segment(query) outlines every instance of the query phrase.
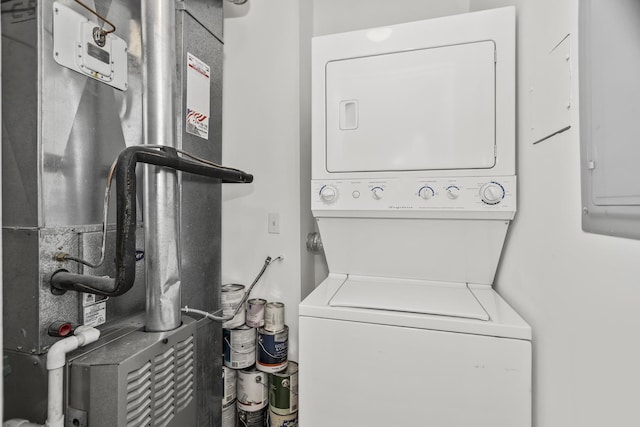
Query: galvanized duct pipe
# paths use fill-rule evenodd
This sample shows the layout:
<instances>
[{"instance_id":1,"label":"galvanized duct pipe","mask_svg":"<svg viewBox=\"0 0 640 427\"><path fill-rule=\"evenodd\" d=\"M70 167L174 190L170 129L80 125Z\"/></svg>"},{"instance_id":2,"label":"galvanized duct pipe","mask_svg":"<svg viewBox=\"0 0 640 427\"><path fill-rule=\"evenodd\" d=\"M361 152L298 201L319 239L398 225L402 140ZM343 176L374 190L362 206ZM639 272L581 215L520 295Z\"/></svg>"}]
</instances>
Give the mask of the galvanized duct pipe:
<instances>
[{"instance_id":1,"label":"galvanized duct pipe","mask_svg":"<svg viewBox=\"0 0 640 427\"><path fill-rule=\"evenodd\" d=\"M165 168L145 165L144 187L145 270L147 295L146 302L146 330L151 331L167 331L177 328L181 323L180 300L181 292L179 215L179 194L177 172ZM141 4L143 57L143 111L144 143L176 147L177 140L175 135L176 121L174 103L176 89L175 9L175 0L142 0Z\"/></svg>"}]
</instances>

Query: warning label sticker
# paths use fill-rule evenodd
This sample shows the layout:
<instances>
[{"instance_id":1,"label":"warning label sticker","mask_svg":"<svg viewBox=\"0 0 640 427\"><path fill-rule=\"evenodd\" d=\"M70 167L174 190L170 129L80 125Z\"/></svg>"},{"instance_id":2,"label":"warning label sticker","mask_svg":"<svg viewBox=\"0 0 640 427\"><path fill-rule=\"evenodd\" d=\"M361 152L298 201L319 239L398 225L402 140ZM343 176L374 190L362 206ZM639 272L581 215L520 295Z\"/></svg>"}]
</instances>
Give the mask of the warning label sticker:
<instances>
[{"instance_id":1,"label":"warning label sticker","mask_svg":"<svg viewBox=\"0 0 640 427\"><path fill-rule=\"evenodd\" d=\"M85 326L89 326L93 327L101 325L106 322L106 300L92 305L87 306L83 308L83 323Z\"/></svg>"},{"instance_id":2,"label":"warning label sticker","mask_svg":"<svg viewBox=\"0 0 640 427\"><path fill-rule=\"evenodd\" d=\"M190 53L187 53L187 85L186 108L186 132L195 135L204 139L208 139L210 108L210 67L205 63Z\"/></svg>"}]
</instances>

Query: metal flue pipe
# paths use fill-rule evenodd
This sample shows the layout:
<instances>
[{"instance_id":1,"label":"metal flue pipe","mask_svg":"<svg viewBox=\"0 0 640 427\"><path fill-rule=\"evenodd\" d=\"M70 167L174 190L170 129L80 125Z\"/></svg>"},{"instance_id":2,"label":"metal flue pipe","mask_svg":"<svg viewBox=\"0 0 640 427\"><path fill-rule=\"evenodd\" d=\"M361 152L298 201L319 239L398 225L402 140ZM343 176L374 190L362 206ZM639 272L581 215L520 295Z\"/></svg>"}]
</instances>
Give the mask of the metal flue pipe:
<instances>
[{"instance_id":1,"label":"metal flue pipe","mask_svg":"<svg viewBox=\"0 0 640 427\"><path fill-rule=\"evenodd\" d=\"M165 168L146 165L144 177L144 207L146 302L146 330L151 331L167 331L177 328L181 323L181 282L180 259L179 207L180 199L177 172ZM175 0L142 0L141 4L143 57L143 114L144 144L160 144L171 147L177 147L175 110L174 103L176 88L175 10Z\"/></svg>"}]
</instances>

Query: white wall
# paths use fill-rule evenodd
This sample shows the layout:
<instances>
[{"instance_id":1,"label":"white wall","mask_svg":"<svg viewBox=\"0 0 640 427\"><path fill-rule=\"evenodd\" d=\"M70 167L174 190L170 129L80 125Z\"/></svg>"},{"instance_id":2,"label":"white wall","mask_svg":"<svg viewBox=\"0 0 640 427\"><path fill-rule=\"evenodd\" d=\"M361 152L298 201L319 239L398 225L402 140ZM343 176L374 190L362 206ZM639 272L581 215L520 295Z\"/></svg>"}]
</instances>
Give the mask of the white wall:
<instances>
[{"instance_id":1,"label":"white wall","mask_svg":"<svg viewBox=\"0 0 640 427\"><path fill-rule=\"evenodd\" d=\"M285 321L290 327L290 359L297 360L297 306L304 292L313 286L312 256L304 249L305 233L313 231L308 191L309 186L308 111L308 79L304 73L309 59L300 60L310 50L311 3L304 0L271 0L267 1L250 1L240 6L224 1L225 25L223 104L223 164L240 168L254 175L254 183L247 185L226 185L223 189L222 218L222 283L234 282L249 285L262 266L266 256L284 256L284 260L271 265L251 295L273 301L282 301L286 304ZM280 234L268 234L268 212L280 215ZM301 91L301 81L306 83Z\"/></svg>"},{"instance_id":2,"label":"white wall","mask_svg":"<svg viewBox=\"0 0 640 427\"><path fill-rule=\"evenodd\" d=\"M379 0L314 0L314 14L313 19L314 35L321 35L355 30L450 15L467 12L469 8L469 0L403 0L399 1Z\"/></svg>"},{"instance_id":3,"label":"white wall","mask_svg":"<svg viewBox=\"0 0 640 427\"><path fill-rule=\"evenodd\" d=\"M578 0L495 1L489 0L471 0L472 10L511 4L518 4L518 144L519 212L512 226L497 280L498 289L529 322L534 330L534 412L536 427L566 427L639 426L640 420L637 403L640 399L640 346L636 338L640 316L640 241L589 234L581 231L581 215L579 153L577 14ZM552 47L567 33L571 33L571 61L573 76L570 86L572 93L571 130L539 144L532 145L530 123L534 115L551 122L552 117L544 117L545 110L532 111L528 91L550 83L554 76L543 76Z\"/></svg>"}]
</instances>

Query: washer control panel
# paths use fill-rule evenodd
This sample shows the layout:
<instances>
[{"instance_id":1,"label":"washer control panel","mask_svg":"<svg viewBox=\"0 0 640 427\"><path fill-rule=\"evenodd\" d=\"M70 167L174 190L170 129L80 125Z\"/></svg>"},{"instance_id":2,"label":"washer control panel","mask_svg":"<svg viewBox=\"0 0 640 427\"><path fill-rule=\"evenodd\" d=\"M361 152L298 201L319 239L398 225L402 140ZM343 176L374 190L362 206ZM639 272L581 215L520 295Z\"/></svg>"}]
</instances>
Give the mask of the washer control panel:
<instances>
[{"instance_id":1,"label":"washer control panel","mask_svg":"<svg viewBox=\"0 0 640 427\"><path fill-rule=\"evenodd\" d=\"M312 180L312 211L375 211L438 212L450 211L463 212L516 212L516 176L504 177L478 177L407 179L337 180Z\"/></svg>"}]
</instances>

